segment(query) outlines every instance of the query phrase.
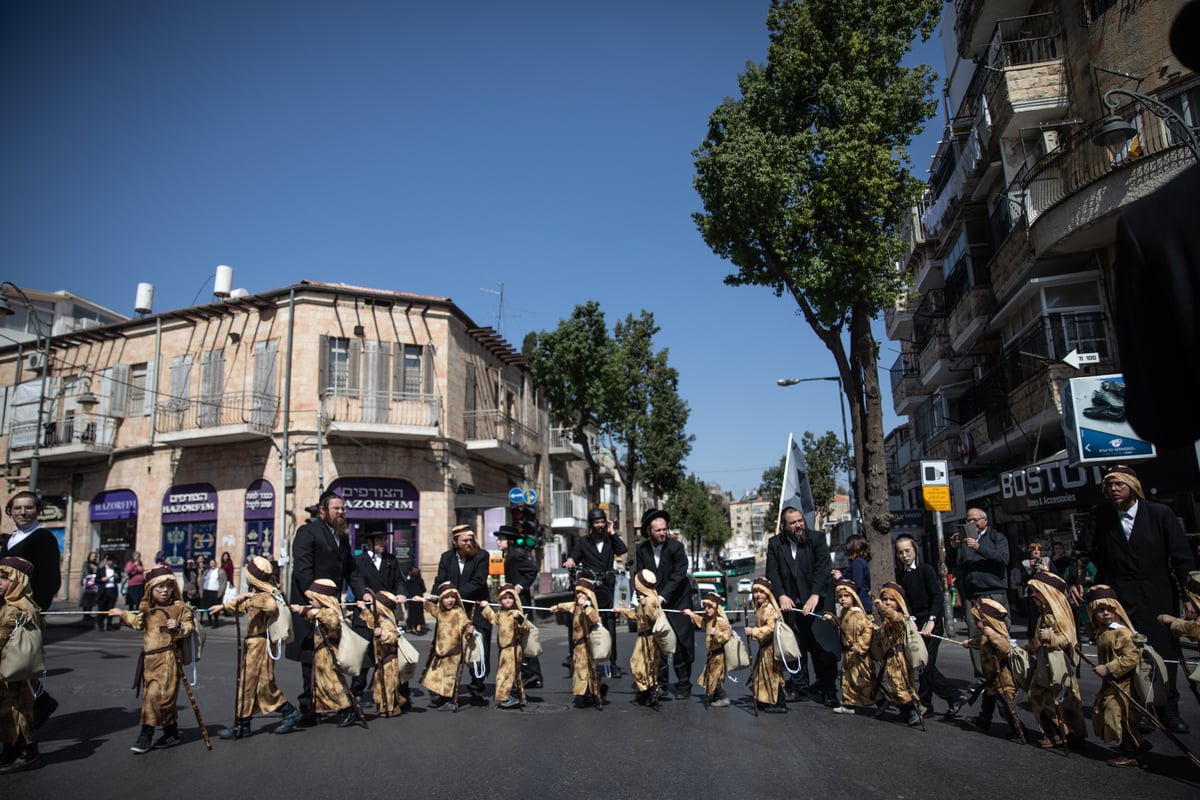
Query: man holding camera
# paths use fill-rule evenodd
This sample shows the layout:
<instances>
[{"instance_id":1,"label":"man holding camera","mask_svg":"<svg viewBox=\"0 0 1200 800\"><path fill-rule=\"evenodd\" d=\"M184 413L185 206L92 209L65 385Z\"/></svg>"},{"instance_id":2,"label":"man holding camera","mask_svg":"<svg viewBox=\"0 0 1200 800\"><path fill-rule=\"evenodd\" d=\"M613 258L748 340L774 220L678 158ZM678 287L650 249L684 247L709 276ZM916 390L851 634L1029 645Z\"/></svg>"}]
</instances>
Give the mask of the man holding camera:
<instances>
[{"instance_id":1,"label":"man holding camera","mask_svg":"<svg viewBox=\"0 0 1200 800\"><path fill-rule=\"evenodd\" d=\"M1008 540L1000 532L990 527L987 513L977 507L967 510L965 532L961 536L957 533L951 535L946 552L948 568L955 571L956 585L962 594L969 638L976 639L978 632L974 617L969 611L973 604L984 597L1007 607L1008 564L1010 559ZM975 648L970 650L976 678L982 676ZM1011 619L1006 615L1004 622L1007 627Z\"/></svg>"}]
</instances>

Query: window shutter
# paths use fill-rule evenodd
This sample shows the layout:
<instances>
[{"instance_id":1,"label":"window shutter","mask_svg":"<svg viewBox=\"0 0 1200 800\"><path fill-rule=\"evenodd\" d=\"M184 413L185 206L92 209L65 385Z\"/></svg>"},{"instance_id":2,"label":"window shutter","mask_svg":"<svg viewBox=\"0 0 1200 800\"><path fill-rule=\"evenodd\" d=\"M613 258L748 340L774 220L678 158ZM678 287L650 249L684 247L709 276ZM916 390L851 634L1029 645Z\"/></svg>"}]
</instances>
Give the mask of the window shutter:
<instances>
[{"instance_id":1,"label":"window shutter","mask_svg":"<svg viewBox=\"0 0 1200 800\"><path fill-rule=\"evenodd\" d=\"M360 366L362 343L357 339L353 339L348 343L347 362L347 389L351 391L357 391L360 387Z\"/></svg>"},{"instance_id":2,"label":"window shutter","mask_svg":"<svg viewBox=\"0 0 1200 800\"><path fill-rule=\"evenodd\" d=\"M182 411L188 408L189 404L190 372L192 361L192 356L189 354L172 357L170 380L170 393L167 404L167 410L174 411Z\"/></svg>"},{"instance_id":3,"label":"window shutter","mask_svg":"<svg viewBox=\"0 0 1200 800\"><path fill-rule=\"evenodd\" d=\"M157 401L158 396L157 387L157 366L156 361L152 360L147 363L146 371L145 390L145 396L142 414L147 416L151 414L154 405Z\"/></svg>"},{"instance_id":4,"label":"window shutter","mask_svg":"<svg viewBox=\"0 0 1200 800\"><path fill-rule=\"evenodd\" d=\"M114 417L125 418L127 411L131 369L128 364L118 364L105 371L110 378L109 384L108 415Z\"/></svg>"},{"instance_id":5,"label":"window shutter","mask_svg":"<svg viewBox=\"0 0 1200 800\"><path fill-rule=\"evenodd\" d=\"M253 395L251 399L252 421L255 425L270 426L274 423L274 414L277 403L276 378L276 366L278 350L278 340L271 340L264 342L255 342L254 357Z\"/></svg>"},{"instance_id":6,"label":"window shutter","mask_svg":"<svg viewBox=\"0 0 1200 800\"><path fill-rule=\"evenodd\" d=\"M319 339L318 374L318 386L319 398L323 398L325 394L330 387L329 370L329 337L322 334Z\"/></svg>"}]
</instances>

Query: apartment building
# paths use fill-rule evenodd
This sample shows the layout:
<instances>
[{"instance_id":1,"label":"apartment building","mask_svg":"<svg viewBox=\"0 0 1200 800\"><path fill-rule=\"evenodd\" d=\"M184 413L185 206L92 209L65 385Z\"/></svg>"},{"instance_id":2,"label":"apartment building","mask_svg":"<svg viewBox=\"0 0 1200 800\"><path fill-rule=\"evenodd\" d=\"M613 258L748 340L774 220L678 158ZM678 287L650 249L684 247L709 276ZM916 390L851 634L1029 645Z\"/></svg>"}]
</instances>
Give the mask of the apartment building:
<instances>
[{"instance_id":1,"label":"apartment building","mask_svg":"<svg viewBox=\"0 0 1200 800\"><path fill-rule=\"evenodd\" d=\"M1104 95L1114 88L1146 94L1175 110L1193 127L1200 123L1200 76L1180 65L1170 52L1166 33L1183 2L1117 3L1107 0L959 0L948 5L942 31L946 52L945 131L933 161L923 204L912 211L903 268L912 275L912 291L885 314L886 336L900 343L901 354L891 368L894 409L908 418L911 438L898 443L895 488L901 510L920 508L918 461L944 458L961 481L961 501L988 508L1016 546L1031 537L1068 541L1098 496L1099 470L1068 465L1059 391L1069 378L1121 372L1112 324L1115 221L1122 210L1170 180L1194 160L1184 141L1143 103L1114 93L1118 114L1137 128L1134 138L1116 143L1096 141L1107 113ZM1197 530L1196 454L1160 453L1160 458L1138 467L1163 500L1171 502L1189 530ZM1062 362L1073 351L1096 354L1099 362L1077 369Z\"/></svg>"},{"instance_id":2,"label":"apartment building","mask_svg":"<svg viewBox=\"0 0 1200 800\"><path fill-rule=\"evenodd\" d=\"M292 286L183 309L59 332L51 337L49 365L40 364L30 344L0 346L0 386L4 394L0 435L8 493L26 486L33 461L40 465L39 490L47 496L46 524L62 537L65 594L76 595L80 566L90 551L141 552L146 562L159 550L177 569L186 558L232 554L236 563L255 553L276 557L287 570L290 537L325 488L343 496L354 541L370 530L387 532L391 550L403 564L418 564L430 579L455 523L473 523L490 549L499 549L490 534L506 521L512 489L536 493L535 508L548 533L543 583L586 523L586 485L581 448L548 429L546 407L533 385L525 359L491 329L478 326L448 299L306 280Z\"/></svg>"}]
</instances>

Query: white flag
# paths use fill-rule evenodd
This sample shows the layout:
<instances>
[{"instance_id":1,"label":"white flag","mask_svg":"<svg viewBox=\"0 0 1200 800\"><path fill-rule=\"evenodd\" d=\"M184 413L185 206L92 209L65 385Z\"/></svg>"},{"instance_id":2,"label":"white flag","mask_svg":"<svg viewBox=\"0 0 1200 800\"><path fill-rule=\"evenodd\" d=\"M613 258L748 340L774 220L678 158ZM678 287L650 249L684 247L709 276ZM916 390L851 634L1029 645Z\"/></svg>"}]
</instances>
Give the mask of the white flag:
<instances>
[{"instance_id":1,"label":"white flag","mask_svg":"<svg viewBox=\"0 0 1200 800\"><path fill-rule=\"evenodd\" d=\"M780 496L780 517L777 521L777 530L781 529L782 512L790 507L801 511L808 530L815 530L815 505L812 494L811 486L807 472L808 469L805 454L798 443L790 433Z\"/></svg>"}]
</instances>

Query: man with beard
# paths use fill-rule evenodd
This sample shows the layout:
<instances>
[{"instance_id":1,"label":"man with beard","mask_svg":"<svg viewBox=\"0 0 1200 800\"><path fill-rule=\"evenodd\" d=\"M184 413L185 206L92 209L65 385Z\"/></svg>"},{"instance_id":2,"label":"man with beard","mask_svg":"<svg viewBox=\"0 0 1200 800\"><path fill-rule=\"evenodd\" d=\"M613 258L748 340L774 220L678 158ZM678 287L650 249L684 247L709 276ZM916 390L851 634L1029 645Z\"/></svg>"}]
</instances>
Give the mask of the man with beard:
<instances>
[{"instance_id":1,"label":"man with beard","mask_svg":"<svg viewBox=\"0 0 1200 800\"><path fill-rule=\"evenodd\" d=\"M577 539L569 557L562 565L567 569L578 568L580 577L586 577L594 582L599 606L606 609L613 607L616 573L614 569L615 557L625 555L628 551L624 542L614 533L612 523L608 520L604 509L594 508L588 512L588 535ZM613 677L621 677L621 672L617 666L616 629L616 616L611 610L600 613L602 622L611 634L613 643L610 660Z\"/></svg>"},{"instance_id":2,"label":"man with beard","mask_svg":"<svg viewBox=\"0 0 1200 800\"><path fill-rule=\"evenodd\" d=\"M774 588L785 621L796 634L802 653L811 655L816 678L815 692L826 705L832 708L838 705L835 686L837 656L826 651L816 642L813 632L814 613L819 613L830 590L832 580L830 555L824 535L818 531L807 531L803 514L796 507L783 510L783 531L769 539L767 551L766 576ZM786 702L807 701L804 668L796 674L788 676ZM800 666L804 667L804 655Z\"/></svg>"},{"instance_id":3,"label":"man with beard","mask_svg":"<svg viewBox=\"0 0 1200 800\"><path fill-rule=\"evenodd\" d=\"M643 513L640 529L647 538L636 547L636 568L638 574L645 568L655 574L662 609L679 611L691 607L691 587L687 571L687 558L683 545L668 535L669 515L666 511L652 508ZM676 679L674 699L689 699L691 691L691 673L695 650L694 636L696 629L688 617L680 613L668 613L668 621L675 633L677 641L676 651L672 657ZM658 683L660 688L668 685L667 658L661 660ZM659 700L671 699L669 695L660 694Z\"/></svg>"},{"instance_id":4,"label":"man with beard","mask_svg":"<svg viewBox=\"0 0 1200 800\"><path fill-rule=\"evenodd\" d=\"M531 587L538 578L539 572L529 541L522 533L512 526L503 525L495 533L504 558L504 575L506 584L516 585L522 607L527 609L533 605ZM533 657L522 660L522 680L525 688L542 688L544 683L539 658Z\"/></svg>"},{"instance_id":5,"label":"man with beard","mask_svg":"<svg viewBox=\"0 0 1200 800\"><path fill-rule=\"evenodd\" d=\"M340 597L347 583L357 581L354 576L355 567L347 534L343 499L332 492L327 491L321 496L318 506L318 519L312 519L296 531L292 546L293 571L290 594L291 602L304 605L308 602L305 593L317 579L327 579L333 581ZM301 663L303 689L297 699L302 713L301 726L311 726L319 721L313 710L312 698L313 644L313 622L298 614L293 617L294 638L287 646L287 657Z\"/></svg>"},{"instance_id":6,"label":"man with beard","mask_svg":"<svg viewBox=\"0 0 1200 800\"><path fill-rule=\"evenodd\" d=\"M491 626L479 611L478 603L489 601L487 582L489 571L489 552L477 548L475 533L470 525L460 524L452 529L452 548L442 554L433 586L438 586L447 581L454 585L463 601L474 601L463 605L476 630L482 637L485 656L485 671L483 677L478 677L472 672L468 688L473 703L483 701L485 678L492 665L490 648Z\"/></svg>"}]
</instances>

